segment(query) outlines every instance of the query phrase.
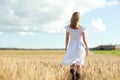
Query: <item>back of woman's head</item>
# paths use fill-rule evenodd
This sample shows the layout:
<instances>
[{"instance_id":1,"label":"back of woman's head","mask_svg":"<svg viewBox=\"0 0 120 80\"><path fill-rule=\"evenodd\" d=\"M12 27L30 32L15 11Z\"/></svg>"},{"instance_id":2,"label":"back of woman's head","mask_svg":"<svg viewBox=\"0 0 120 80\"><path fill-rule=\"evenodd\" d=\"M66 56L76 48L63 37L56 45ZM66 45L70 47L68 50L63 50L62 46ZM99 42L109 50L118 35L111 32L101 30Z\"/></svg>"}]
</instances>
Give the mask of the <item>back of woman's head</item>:
<instances>
[{"instance_id":1,"label":"back of woman's head","mask_svg":"<svg viewBox=\"0 0 120 80\"><path fill-rule=\"evenodd\" d=\"M78 12L74 12L72 15L71 19L70 26L72 29L78 29L78 25L80 16L80 13Z\"/></svg>"}]
</instances>

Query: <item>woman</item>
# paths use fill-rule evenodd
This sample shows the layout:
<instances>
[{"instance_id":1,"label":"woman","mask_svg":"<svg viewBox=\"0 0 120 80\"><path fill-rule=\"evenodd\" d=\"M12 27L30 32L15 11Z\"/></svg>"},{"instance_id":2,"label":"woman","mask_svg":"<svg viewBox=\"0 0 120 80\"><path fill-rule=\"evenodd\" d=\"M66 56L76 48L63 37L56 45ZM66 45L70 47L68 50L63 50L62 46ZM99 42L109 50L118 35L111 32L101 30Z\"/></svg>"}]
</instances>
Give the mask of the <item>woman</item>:
<instances>
[{"instance_id":1,"label":"woman","mask_svg":"<svg viewBox=\"0 0 120 80\"><path fill-rule=\"evenodd\" d=\"M72 80L78 80L80 77L81 66L85 64L84 63L85 55L88 56L88 48L87 43L85 37L85 27L84 27L80 25L79 26L80 14L79 12L74 12L71 18L71 22L69 26L68 24L65 28L66 30L66 39L65 46L66 54L63 59L62 62L63 65L70 65L70 72L72 75Z\"/></svg>"}]
</instances>

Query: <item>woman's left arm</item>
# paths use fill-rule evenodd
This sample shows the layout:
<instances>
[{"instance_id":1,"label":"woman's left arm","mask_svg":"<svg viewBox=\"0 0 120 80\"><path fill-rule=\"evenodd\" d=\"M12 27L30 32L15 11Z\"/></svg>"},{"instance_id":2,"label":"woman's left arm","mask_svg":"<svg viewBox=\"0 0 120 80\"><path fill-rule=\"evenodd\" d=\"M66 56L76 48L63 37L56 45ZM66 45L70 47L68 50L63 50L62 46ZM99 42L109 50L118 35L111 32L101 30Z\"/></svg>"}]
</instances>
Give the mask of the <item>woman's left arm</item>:
<instances>
[{"instance_id":1,"label":"woman's left arm","mask_svg":"<svg viewBox=\"0 0 120 80\"><path fill-rule=\"evenodd\" d=\"M84 45L85 43L86 50L85 48L86 52L86 56L88 56L88 47L85 36L85 32L83 32L82 34Z\"/></svg>"}]
</instances>

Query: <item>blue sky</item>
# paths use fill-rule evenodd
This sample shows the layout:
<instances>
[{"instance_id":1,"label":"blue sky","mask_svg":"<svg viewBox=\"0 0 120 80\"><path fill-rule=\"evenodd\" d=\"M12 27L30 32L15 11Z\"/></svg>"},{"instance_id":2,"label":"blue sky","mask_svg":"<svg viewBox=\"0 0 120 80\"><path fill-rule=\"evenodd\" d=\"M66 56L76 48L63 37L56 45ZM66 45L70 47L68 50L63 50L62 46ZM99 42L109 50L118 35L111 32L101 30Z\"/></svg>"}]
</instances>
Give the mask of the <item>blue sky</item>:
<instances>
[{"instance_id":1,"label":"blue sky","mask_svg":"<svg viewBox=\"0 0 120 80\"><path fill-rule=\"evenodd\" d=\"M46 0L48 1L42 0L35 0L37 1L31 0L0 0L0 47L21 48L64 48L65 46L65 31L64 26L68 23L71 16L74 11L79 11L81 15L80 22L80 24L85 26L86 28L86 36L89 48L90 47L94 47L103 44L120 44L120 36L119 38L120 32L119 22L120 20L120 1L118 0L90 0L92 1L86 0L87 1L81 0L75 0L71 2L69 0L63 1L65 0L58 1L60 0Z\"/></svg>"}]
</instances>

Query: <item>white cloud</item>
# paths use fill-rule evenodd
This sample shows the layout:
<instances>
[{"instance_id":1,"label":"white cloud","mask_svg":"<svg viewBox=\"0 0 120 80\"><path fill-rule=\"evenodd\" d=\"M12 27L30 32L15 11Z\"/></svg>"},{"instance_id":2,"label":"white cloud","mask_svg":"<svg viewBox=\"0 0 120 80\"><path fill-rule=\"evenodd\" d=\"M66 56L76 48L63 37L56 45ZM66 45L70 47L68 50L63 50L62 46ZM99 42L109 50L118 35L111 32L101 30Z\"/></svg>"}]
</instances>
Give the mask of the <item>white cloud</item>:
<instances>
[{"instance_id":1,"label":"white cloud","mask_svg":"<svg viewBox=\"0 0 120 80\"><path fill-rule=\"evenodd\" d=\"M117 1L112 1L108 3L105 4L108 6L113 6L119 4Z\"/></svg>"},{"instance_id":2,"label":"white cloud","mask_svg":"<svg viewBox=\"0 0 120 80\"><path fill-rule=\"evenodd\" d=\"M1 32L0 31L0 35L3 35L5 33Z\"/></svg>"},{"instance_id":3,"label":"white cloud","mask_svg":"<svg viewBox=\"0 0 120 80\"><path fill-rule=\"evenodd\" d=\"M92 19L90 25L90 27L94 30L95 29L99 31L105 31L106 30L106 26L103 22L102 19L98 18L99 19Z\"/></svg>"},{"instance_id":4,"label":"white cloud","mask_svg":"<svg viewBox=\"0 0 120 80\"><path fill-rule=\"evenodd\" d=\"M41 32L58 33L62 33L64 32L63 28L66 21L70 19L71 15L74 11L79 11L81 14L82 15L87 12L91 11L97 8L103 8L107 6L113 6L118 4L118 2L114 0L109 1L105 0L72 0L74 1L66 0L31 0L0 0L0 32L9 32L16 33L23 32L19 34L24 34L33 32L33 33L37 32Z\"/></svg>"},{"instance_id":5,"label":"white cloud","mask_svg":"<svg viewBox=\"0 0 120 80\"><path fill-rule=\"evenodd\" d=\"M31 32L15 32L15 34L18 34L23 36L28 35L34 35L32 36L37 35L35 33Z\"/></svg>"}]
</instances>

